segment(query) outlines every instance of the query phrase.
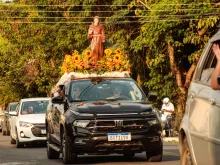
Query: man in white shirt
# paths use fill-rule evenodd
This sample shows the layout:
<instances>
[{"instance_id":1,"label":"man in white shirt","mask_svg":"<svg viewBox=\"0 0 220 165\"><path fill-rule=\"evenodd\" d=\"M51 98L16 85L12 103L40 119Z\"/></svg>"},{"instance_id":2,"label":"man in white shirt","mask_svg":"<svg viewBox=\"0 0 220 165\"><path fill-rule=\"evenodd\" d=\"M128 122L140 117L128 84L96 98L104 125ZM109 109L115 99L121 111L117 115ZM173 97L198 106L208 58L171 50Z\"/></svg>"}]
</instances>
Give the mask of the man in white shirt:
<instances>
[{"instance_id":1,"label":"man in white shirt","mask_svg":"<svg viewBox=\"0 0 220 165\"><path fill-rule=\"evenodd\" d=\"M166 137L171 136L173 136L173 119L174 121L172 114L176 113L174 111L174 105L170 102L169 98L164 98L163 100L163 104L161 110L163 111L161 112L165 112L162 115L162 121L166 123L164 123L165 125L164 124L165 131L165 135Z\"/></svg>"},{"instance_id":2,"label":"man in white shirt","mask_svg":"<svg viewBox=\"0 0 220 165\"><path fill-rule=\"evenodd\" d=\"M163 104L161 109L164 113L165 117L172 115L174 112L174 105L170 102L169 98L164 98L163 100Z\"/></svg>"}]
</instances>

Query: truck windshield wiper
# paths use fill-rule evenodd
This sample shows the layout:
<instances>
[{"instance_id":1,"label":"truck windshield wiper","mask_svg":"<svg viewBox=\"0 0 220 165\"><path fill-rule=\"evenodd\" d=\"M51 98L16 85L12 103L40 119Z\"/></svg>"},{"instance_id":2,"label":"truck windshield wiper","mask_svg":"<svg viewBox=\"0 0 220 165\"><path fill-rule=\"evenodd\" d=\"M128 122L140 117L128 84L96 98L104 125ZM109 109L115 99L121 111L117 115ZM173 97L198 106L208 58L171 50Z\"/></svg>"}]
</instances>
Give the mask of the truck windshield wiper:
<instances>
[{"instance_id":1,"label":"truck windshield wiper","mask_svg":"<svg viewBox=\"0 0 220 165\"><path fill-rule=\"evenodd\" d=\"M107 101L111 101L124 100L128 100L126 98L120 97L116 98L112 97L104 99Z\"/></svg>"},{"instance_id":2,"label":"truck windshield wiper","mask_svg":"<svg viewBox=\"0 0 220 165\"><path fill-rule=\"evenodd\" d=\"M72 100L69 102L81 102L86 101L88 100L83 100L79 99L81 100Z\"/></svg>"}]
</instances>

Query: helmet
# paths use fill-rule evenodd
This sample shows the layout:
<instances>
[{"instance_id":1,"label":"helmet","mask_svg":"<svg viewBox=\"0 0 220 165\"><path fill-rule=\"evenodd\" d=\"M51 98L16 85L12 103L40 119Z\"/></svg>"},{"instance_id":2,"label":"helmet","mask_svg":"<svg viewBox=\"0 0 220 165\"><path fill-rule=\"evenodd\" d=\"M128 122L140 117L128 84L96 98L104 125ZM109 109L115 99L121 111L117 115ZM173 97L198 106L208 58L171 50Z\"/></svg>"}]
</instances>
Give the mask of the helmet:
<instances>
[{"instance_id":1,"label":"helmet","mask_svg":"<svg viewBox=\"0 0 220 165\"><path fill-rule=\"evenodd\" d=\"M163 99L163 103L165 104L169 103L169 97L168 99L167 97Z\"/></svg>"}]
</instances>

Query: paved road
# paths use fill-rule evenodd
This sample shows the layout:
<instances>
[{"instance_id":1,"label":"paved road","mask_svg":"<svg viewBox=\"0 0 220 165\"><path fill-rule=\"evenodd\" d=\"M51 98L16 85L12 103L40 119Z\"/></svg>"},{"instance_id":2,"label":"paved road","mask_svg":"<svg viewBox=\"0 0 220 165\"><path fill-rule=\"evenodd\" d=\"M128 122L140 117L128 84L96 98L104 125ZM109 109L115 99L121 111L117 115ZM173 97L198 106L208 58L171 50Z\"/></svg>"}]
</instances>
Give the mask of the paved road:
<instances>
[{"instance_id":1,"label":"paved road","mask_svg":"<svg viewBox=\"0 0 220 165\"><path fill-rule=\"evenodd\" d=\"M0 133L0 165L62 165L62 159L52 160L48 160L46 156L46 150L45 146L28 146L24 148L20 149L17 149L15 145L11 145L9 136L2 136L2 133ZM179 158L180 160L178 148L177 144L171 143L164 143L164 152L163 161L158 163L150 163L146 161L146 158L144 153L140 154L136 154L135 157L128 159L120 155L97 156L79 156L78 160L78 164L83 165L81 164L108 165L144 165L179 165L180 163Z\"/></svg>"}]
</instances>

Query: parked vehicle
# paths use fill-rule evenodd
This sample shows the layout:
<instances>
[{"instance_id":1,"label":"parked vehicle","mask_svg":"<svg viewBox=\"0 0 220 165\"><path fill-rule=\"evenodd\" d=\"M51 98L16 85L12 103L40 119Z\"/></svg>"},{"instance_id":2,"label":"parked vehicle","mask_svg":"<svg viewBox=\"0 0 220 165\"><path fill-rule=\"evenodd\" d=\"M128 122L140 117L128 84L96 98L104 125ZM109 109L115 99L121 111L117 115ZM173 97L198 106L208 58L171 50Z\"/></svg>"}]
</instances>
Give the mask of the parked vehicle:
<instances>
[{"instance_id":1,"label":"parked vehicle","mask_svg":"<svg viewBox=\"0 0 220 165\"><path fill-rule=\"evenodd\" d=\"M216 165L220 164L220 159L219 155L220 147L220 100L220 94L219 90L213 90L210 86L212 73L216 65L217 60L212 50L212 46L214 41L220 40L220 31L212 37L209 42L201 56L188 91L188 95L185 109L185 113L180 126L179 141L180 150L181 156L181 164L183 165L187 164L202 165Z\"/></svg>"},{"instance_id":2,"label":"parked vehicle","mask_svg":"<svg viewBox=\"0 0 220 165\"><path fill-rule=\"evenodd\" d=\"M11 114L15 113L16 105L17 107L18 102L11 102L10 104L9 102L7 109L4 111L2 123L2 134L5 135L10 135L10 113L13 113Z\"/></svg>"},{"instance_id":3,"label":"parked vehicle","mask_svg":"<svg viewBox=\"0 0 220 165\"><path fill-rule=\"evenodd\" d=\"M46 116L47 140L48 140L47 149L47 155L49 159L59 158L60 153L62 153L63 163L74 163L77 159L77 155L84 154L109 154L114 153L123 154L124 156L131 157L138 153L145 152L148 160L151 161L162 161L163 145L161 135L162 129L159 114L150 101L156 101L156 96L152 94L146 96L142 90L133 79L126 77L118 77L114 78L105 76L89 78L86 77L77 79L75 75L75 79L69 81L64 85L63 92L63 96L58 96L51 99L51 102L48 106Z\"/></svg>"},{"instance_id":4,"label":"parked vehicle","mask_svg":"<svg viewBox=\"0 0 220 165\"><path fill-rule=\"evenodd\" d=\"M0 112L0 131L2 131L3 116L4 114Z\"/></svg>"},{"instance_id":5,"label":"parked vehicle","mask_svg":"<svg viewBox=\"0 0 220 165\"><path fill-rule=\"evenodd\" d=\"M46 137L45 118L45 114L46 110L49 100L49 98L28 98L26 99L21 99L16 109L17 114L12 114L14 118L12 118L11 123L11 144L15 144L16 143L17 148L25 147L24 146L24 144L35 142L41 142L45 143L46 141Z\"/></svg>"}]
</instances>

